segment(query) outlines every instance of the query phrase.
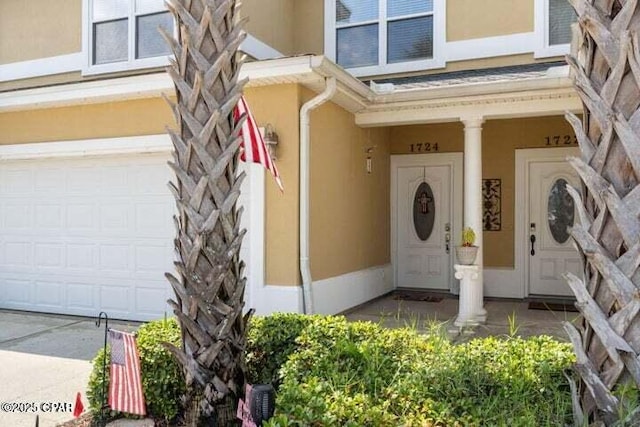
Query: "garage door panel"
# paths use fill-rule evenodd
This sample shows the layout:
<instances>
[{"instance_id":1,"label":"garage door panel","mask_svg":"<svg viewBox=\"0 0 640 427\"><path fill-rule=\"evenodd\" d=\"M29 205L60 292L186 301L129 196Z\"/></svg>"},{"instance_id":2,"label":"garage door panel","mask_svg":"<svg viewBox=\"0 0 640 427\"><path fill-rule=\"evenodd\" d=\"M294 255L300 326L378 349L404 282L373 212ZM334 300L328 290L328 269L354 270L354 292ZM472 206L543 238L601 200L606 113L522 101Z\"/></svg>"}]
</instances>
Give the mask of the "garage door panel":
<instances>
[{"instance_id":1,"label":"garage door panel","mask_svg":"<svg viewBox=\"0 0 640 427\"><path fill-rule=\"evenodd\" d=\"M8 267L20 268L21 267L30 267L32 264L32 246L29 242L19 241L8 241L0 244L0 263Z\"/></svg>"},{"instance_id":2,"label":"garage door panel","mask_svg":"<svg viewBox=\"0 0 640 427\"><path fill-rule=\"evenodd\" d=\"M38 307L47 308L45 307L56 309L64 306L64 297L65 285L60 283L49 281L36 281L34 284L34 302Z\"/></svg>"},{"instance_id":3,"label":"garage door panel","mask_svg":"<svg viewBox=\"0 0 640 427\"><path fill-rule=\"evenodd\" d=\"M66 251L67 267L68 271L75 271L79 273L85 273L95 270L98 264L97 250L97 246L92 244L72 243L66 244Z\"/></svg>"},{"instance_id":4,"label":"garage door panel","mask_svg":"<svg viewBox=\"0 0 640 427\"><path fill-rule=\"evenodd\" d=\"M8 279L4 281L4 285L3 299L8 303L9 307L28 303L31 298L31 284L28 280Z\"/></svg>"},{"instance_id":5,"label":"garage door panel","mask_svg":"<svg viewBox=\"0 0 640 427\"><path fill-rule=\"evenodd\" d=\"M100 285L100 305L101 309L107 311L113 317L120 315L123 316L127 315L132 312L132 307L129 306L131 298L130 294L131 290L129 286L120 286L113 284L106 285Z\"/></svg>"},{"instance_id":6,"label":"garage door panel","mask_svg":"<svg viewBox=\"0 0 640 427\"><path fill-rule=\"evenodd\" d=\"M163 274L173 270L174 253L173 242L175 234L173 219L175 203L167 185L174 175L166 164L170 153L86 157L82 158L58 158L0 161L0 307L56 313L95 316L102 310L107 312L110 317L135 320L151 320L172 312L165 302L173 293ZM241 202L246 205L250 197L249 179L245 179ZM248 234L244 240L240 255L246 260L250 257ZM247 228L249 216L247 208L242 223Z\"/></svg>"},{"instance_id":7,"label":"garage door panel","mask_svg":"<svg viewBox=\"0 0 640 427\"><path fill-rule=\"evenodd\" d=\"M57 243L36 243L34 246L34 250L35 258L34 256L35 267L39 270L51 272L51 270L58 270L62 273L64 272L65 262L65 249L63 244Z\"/></svg>"},{"instance_id":8,"label":"garage door panel","mask_svg":"<svg viewBox=\"0 0 640 427\"><path fill-rule=\"evenodd\" d=\"M66 285L66 298L67 308L76 312L74 313L91 314L99 307L96 303L98 289L94 284L89 282L75 283L71 282Z\"/></svg>"}]
</instances>

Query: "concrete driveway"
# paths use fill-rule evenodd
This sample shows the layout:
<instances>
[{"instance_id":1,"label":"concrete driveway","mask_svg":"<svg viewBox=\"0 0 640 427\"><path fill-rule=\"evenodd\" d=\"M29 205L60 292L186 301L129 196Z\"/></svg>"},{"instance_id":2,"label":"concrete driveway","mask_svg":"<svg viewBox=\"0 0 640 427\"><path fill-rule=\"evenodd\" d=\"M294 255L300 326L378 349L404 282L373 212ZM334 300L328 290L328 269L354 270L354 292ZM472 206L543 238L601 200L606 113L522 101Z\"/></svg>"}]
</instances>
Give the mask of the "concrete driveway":
<instances>
[{"instance_id":1,"label":"concrete driveway","mask_svg":"<svg viewBox=\"0 0 640 427\"><path fill-rule=\"evenodd\" d=\"M81 392L84 405L87 409L86 387L91 369L91 360L103 345L104 337L104 324L98 329L95 324L95 319L80 317L49 315L0 310L0 427L34 427L36 414L40 414L40 427L50 427L73 418L72 410L77 392ZM139 324L133 322L127 323L110 321L108 326L123 330L134 330Z\"/></svg>"}]
</instances>

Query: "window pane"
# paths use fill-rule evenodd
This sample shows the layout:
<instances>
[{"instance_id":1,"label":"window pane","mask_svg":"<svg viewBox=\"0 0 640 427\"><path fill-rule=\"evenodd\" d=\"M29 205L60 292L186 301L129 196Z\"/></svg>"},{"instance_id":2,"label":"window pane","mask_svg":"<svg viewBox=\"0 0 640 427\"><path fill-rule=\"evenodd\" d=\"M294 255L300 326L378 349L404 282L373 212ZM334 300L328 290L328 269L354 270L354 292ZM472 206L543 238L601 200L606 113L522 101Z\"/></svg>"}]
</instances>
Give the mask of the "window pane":
<instances>
[{"instance_id":1,"label":"window pane","mask_svg":"<svg viewBox=\"0 0 640 427\"><path fill-rule=\"evenodd\" d=\"M136 14L146 14L165 11L166 9L164 2L164 0L136 0L135 5L135 10Z\"/></svg>"},{"instance_id":2,"label":"window pane","mask_svg":"<svg viewBox=\"0 0 640 427\"><path fill-rule=\"evenodd\" d=\"M573 199L567 191L568 182L564 179L560 177L553 185L550 190L548 197L548 202L547 211L549 228L553 238L557 243L562 244L566 242L570 237L569 230L574 224L575 208Z\"/></svg>"},{"instance_id":3,"label":"window pane","mask_svg":"<svg viewBox=\"0 0 640 427\"><path fill-rule=\"evenodd\" d=\"M346 68L374 65L378 65L378 24L360 26L341 29L337 30L337 58L338 64Z\"/></svg>"},{"instance_id":4,"label":"window pane","mask_svg":"<svg viewBox=\"0 0 640 427\"><path fill-rule=\"evenodd\" d=\"M433 58L433 16L424 17L388 22L388 46L387 59L388 63L402 62L412 60L429 58Z\"/></svg>"},{"instance_id":5,"label":"window pane","mask_svg":"<svg viewBox=\"0 0 640 427\"><path fill-rule=\"evenodd\" d=\"M336 22L339 24L345 24L362 22L366 21L377 20L379 16L378 0L336 0Z\"/></svg>"},{"instance_id":6,"label":"window pane","mask_svg":"<svg viewBox=\"0 0 640 427\"><path fill-rule=\"evenodd\" d=\"M388 0L387 5L387 17L394 17L428 12L433 12L433 0Z\"/></svg>"},{"instance_id":7,"label":"window pane","mask_svg":"<svg viewBox=\"0 0 640 427\"><path fill-rule=\"evenodd\" d=\"M549 44L552 45L571 43L571 23L575 22L577 18L576 14L572 7L567 0L549 0Z\"/></svg>"},{"instance_id":8,"label":"window pane","mask_svg":"<svg viewBox=\"0 0 640 427\"><path fill-rule=\"evenodd\" d=\"M118 20L94 24L94 36L93 40L94 46L94 64L100 64L121 61L126 61L128 58L128 19Z\"/></svg>"},{"instance_id":9,"label":"window pane","mask_svg":"<svg viewBox=\"0 0 640 427\"><path fill-rule=\"evenodd\" d=\"M137 17L136 58L144 58L170 54L171 51L159 32L158 27L162 27L167 31L171 32L173 28L173 20L169 12L164 12L155 14L141 16Z\"/></svg>"},{"instance_id":10,"label":"window pane","mask_svg":"<svg viewBox=\"0 0 640 427\"><path fill-rule=\"evenodd\" d=\"M93 0L93 6L92 10L93 20L95 22L127 17L129 13L129 8L130 0Z\"/></svg>"}]
</instances>

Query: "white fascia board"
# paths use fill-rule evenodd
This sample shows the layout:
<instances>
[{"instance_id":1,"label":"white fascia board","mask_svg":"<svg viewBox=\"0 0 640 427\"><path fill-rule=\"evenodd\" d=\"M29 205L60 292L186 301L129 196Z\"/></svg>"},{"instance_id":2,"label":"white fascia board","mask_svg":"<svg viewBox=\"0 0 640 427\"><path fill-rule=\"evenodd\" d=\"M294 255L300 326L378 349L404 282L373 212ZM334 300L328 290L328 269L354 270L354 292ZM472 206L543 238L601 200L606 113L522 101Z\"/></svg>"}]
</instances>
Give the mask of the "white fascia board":
<instances>
[{"instance_id":1,"label":"white fascia board","mask_svg":"<svg viewBox=\"0 0 640 427\"><path fill-rule=\"evenodd\" d=\"M371 127L450 122L458 121L463 117L480 116L486 119L501 119L550 115L562 115L567 111L580 112L583 105L573 87L563 89L555 89L483 95L479 96L465 96L454 98L447 98L376 105L362 112L356 114L356 124L363 127Z\"/></svg>"},{"instance_id":2,"label":"white fascia board","mask_svg":"<svg viewBox=\"0 0 640 427\"><path fill-rule=\"evenodd\" d=\"M60 107L75 105L158 97L163 94L174 95L173 82L165 72L151 74L61 85L0 93L0 111L13 111ZM340 89L346 108L353 112L360 110L366 106L367 100L373 96L373 92L364 84L322 56L310 56L305 56L275 59L245 63L240 72L240 79L249 78L248 87L290 83L298 83L314 88L321 87L325 77L336 76L340 82Z\"/></svg>"},{"instance_id":3,"label":"white fascia board","mask_svg":"<svg viewBox=\"0 0 640 427\"><path fill-rule=\"evenodd\" d=\"M123 154L169 152L172 148L170 137L166 134L152 135L82 140L45 142L24 144L0 145L0 160L17 160L51 158Z\"/></svg>"},{"instance_id":4,"label":"white fascia board","mask_svg":"<svg viewBox=\"0 0 640 427\"><path fill-rule=\"evenodd\" d=\"M163 93L170 95L174 91L172 82L166 73L153 74L70 84L0 93L0 111L13 111L59 107L74 105L147 98L159 96Z\"/></svg>"},{"instance_id":5,"label":"white fascia board","mask_svg":"<svg viewBox=\"0 0 640 427\"><path fill-rule=\"evenodd\" d=\"M501 36L473 39L451 42L446 42L445 53L447 62L452 61L459 61L520 54L529 53L533 52L536 47L536 32L528 32Z\"/></svg>"},{"instance_id":6,"label":"white fascia board","mask_svg":"<svg viewBox=\"0 0 640 427\"><path fill-rule=\"evenodd\" d=\"M44 58L5 64L0 65L0 82L4 82L16 80L33 78L79 71L82 69L83 60L83 56L81 52Z\"/></svg>"},{"instance_id":7,"label":"white fascia board","mask_svg":"<svg viewBox=\"0 0 640 427\"><path fill-rule=\"evenodd\" d=\"M240 50L250 56L258 60L264 60L268 59L281 58L285 56L282 53L255 37L250 34L248 34L246 38L240 46Z\"/></svg>"}]
</instances>

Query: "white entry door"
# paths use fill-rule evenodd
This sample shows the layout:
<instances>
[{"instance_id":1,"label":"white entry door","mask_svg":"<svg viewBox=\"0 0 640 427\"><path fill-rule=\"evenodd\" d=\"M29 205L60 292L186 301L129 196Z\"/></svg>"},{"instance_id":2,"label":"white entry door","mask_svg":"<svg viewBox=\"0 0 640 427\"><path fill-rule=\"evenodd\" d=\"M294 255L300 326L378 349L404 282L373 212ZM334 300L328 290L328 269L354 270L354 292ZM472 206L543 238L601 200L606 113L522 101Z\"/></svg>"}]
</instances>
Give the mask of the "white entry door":
<instances>
[{"instance_id":1,"label":"white entry door","mask_svg":"<svg viewBox=\"0 0 640 427\"><path fill-rule=\"evenodd\" d=\"M405 158L407 164L397 164L403 162L395 162L392 172L395 183L395 206L396 240L395 245L396 283L398 287L431 289L436 290L450 290L452 286L452 267L453 237L455 231L453 210L454 196L454 164L443 161L432 155L426 155L421 162L417 158L412 161Z\"/></svg>"},{"instance_id":2,"label":"white entry door","mask_svg":"<svg viewBox=\"0 0 640 427\"><path fill-rule=\"evenodd\" d=\"M572 292L563 276L564 272L571 272L581 278L581 262L569 234L569 229L578 219L576 214L573 200L566 190L567 184L579 189L579 178L563 157L556 160L536 161L529 163L529 200L528 207L529 217L527 223L528 231L527 254L529 261L529 295L572 296Z\"/></svg>"}]
</instances>

